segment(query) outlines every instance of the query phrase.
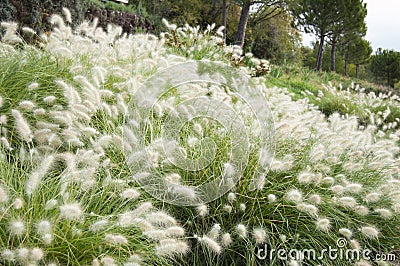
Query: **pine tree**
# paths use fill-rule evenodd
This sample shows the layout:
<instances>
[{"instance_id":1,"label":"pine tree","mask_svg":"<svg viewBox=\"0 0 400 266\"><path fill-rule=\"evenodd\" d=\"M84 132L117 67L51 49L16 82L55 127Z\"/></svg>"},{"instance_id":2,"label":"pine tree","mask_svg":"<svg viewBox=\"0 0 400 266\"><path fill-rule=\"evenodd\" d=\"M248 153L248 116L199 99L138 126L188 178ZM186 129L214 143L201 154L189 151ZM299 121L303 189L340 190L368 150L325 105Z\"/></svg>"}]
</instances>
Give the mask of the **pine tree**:
<instances>
[{"instance_id":1,"label":"pine tree","mask_svg":"<svg viewBox=\"0 0 400 266\"><path fill-rule=\"evenodd\" d=\"M377 81L381 81L385 80L387 85L393 87L397 80L400 79L400 52L392 50L386 50L388 49L383 50L379 48L374 56L372 56L370 67L370 69Z\"/></svg>"},{"instance_id":2,"label":"pine tree","mask_svg":"<svg viewBox=\"0 0 400 266\"><path fill-rule=\"evenodd\" d=\"M315 34L318 38L318 44L319 44L316 63L316 70L321 71L322 67L323 49L326 41L326 37L331 35L335 28L335 24L337 20L340 15L340 10L338 7L342 0L300 0L298 1L292 1L292 11L297 20L298 25L301 26L306 33L311 33Z\"/></svg>"},{"instance_id":3,"label":"pine tree","mask_svg":"<svg viewBox=\"0 0 400 266\"><path fill-rule=\"evenodd\" d=\"M350 44L353 40L357 40L361 37L365 36L366 32L366 26L365 19L367 14L367 10L366 5L362 0L343 0L338 2L338 6L337 7L339 11L337 19L333 25L332 34L328 36L329 42L331 46L331 71L336 71L336 51L339 46L346 46Z\"/></svg>"},{"instance_id":4,"label":"pine tree","mask_svg":"<svg viewBox=\"0 0 400 266\"><path fill-rule=\"evenodd\" d=\"M359 74L359 66L366 63L370 60L373 50L371 46L370 42L362 38L358 38L354 40L346 47L345 54L345 75L348 76L348 64L350 63L355 65L356 67L356 78L358 78Z\"/></svg>"}]
</instances>

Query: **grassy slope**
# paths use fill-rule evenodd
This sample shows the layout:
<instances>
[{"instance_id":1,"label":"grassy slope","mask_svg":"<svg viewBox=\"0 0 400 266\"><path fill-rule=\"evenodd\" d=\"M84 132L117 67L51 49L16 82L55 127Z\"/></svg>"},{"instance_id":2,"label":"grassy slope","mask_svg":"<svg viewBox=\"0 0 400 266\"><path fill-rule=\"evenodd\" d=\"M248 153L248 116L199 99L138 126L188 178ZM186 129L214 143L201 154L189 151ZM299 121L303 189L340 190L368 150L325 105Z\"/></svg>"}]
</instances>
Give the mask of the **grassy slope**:
<instances>
[{"instance_id":1,"label":"grassy slope","mask_svg":"<svg viewBox=\"0 0 400 266\"><path fill-rule=\"evenodd\" d=\"M365 102L356 102L359 97L358 92L362 91L363 96L372 93L378 96L379 94L390 95L400 95L400 91L390 88L381 86L362 80L347 78L339 74L327 72L318 72L302 67L286 65L287 66L273 66L271 72L267 77L267 86L274 86L288 88L289 92L293 93L292 99L296 100L306 98L322 112L328 116L336 112L343 115L348 114L358 117L360 125L366 125L371 123L370 112L375 113L384 112L388 107L391 111L385 122L399 122L400 116L400 100L396 99L392 101L383 101L379 104L372 106ZM340 91L347 91L346 98L336 92ZM329 86L329 90L325 89ZM322 90L323 96L321 94Z\"/></svg>"},{"instance_id":2,"label":"grassy slope","mask_svg":"<svg viewBox=\"0 0 400 266\"><path fill-rule=\"evenodd\" d=\"M132 251L140 253L148 264L163 264L167 261L158 261L154 253L155 241L151 241L134 228L124 229L119 227L115 219L111 217L112 225L99 232L92 232L88 230L97 219L118 215L137 206L139 202L120 199L120 193L125 189L137 186L132 182L120 183L131 179L122 152L116 147L104 147L105 153L96 151L95 142L102 136L119 135L120 115L107 115L106 109L100 107L96 112L86 111L91 120L77 119L78 110L64 104L64 92L55 84L55 80L61 78L75 87L79 96L90 101L91 95L82 93L82 88L72 81L73 72L70 68L81 63L84 67L79 74L98 79L93 73L99 63L106 74L105 81L95 88L99 93L104 87L122 94L128 88L121 86L121 93L117 87L121 80L138 80L151 74L147 66L149 61L160 65L167 60L174 61L171 57L156 45L152 48L151 41L145 38L138 38L136 42L129 42L130 52L125 60L111 61L129 72L118 79L115 75L114 66L91 59L97 58L93 50L111 59L114 51L109 45L97 51L94 42L87 46L95 48L80 58L78 54L81 50L75 48L71 61L65 60L67 56L51 51L56 59L41 53L39 57L28 56L22 51L15 54L15 59L4 55L0 69L4 69L1 90L5 105L0 112L10 117L10 109L21 109L20 100L30 100L47 111L57 110L56 104L62 105L63 114L73 113L73 130L83 134L83 130L78 125L92 126L101 135L90 138L78 137L85 145L78 149L65 144L50 151L60 156L59 152L71 152L78 161L84 159L79 150L94 152L95 156L77 166L81 170L90 170L90 164L95 163L94 187L86 191L79 183L71 185L70 197L80 202L85 210L83 222L59 220L58 211L43 212L43 207L49 199L60 198L57 180L64 165L58 165L41 184L33 198L29 198L24 191L26 179L42 158L42 154L33 161L27 160L22 167L13 166L4 156L0 162L2 178L1 186L9 188L10 200L18 196L25 200L25 206L21 209L10 207L11 211L2 213L0 236L1 245L13 249L23 246L31 247L42 246L49 260L58 257L60 263L88 264L93 258L109 254L116 257L118 262L125 261ZM254 174L258 167L257 150L251 160L243 178L233 192L237 200L230 200L225 196L209 204L209 214L204 217L198 214L195 208L183 208L179 206L165 206L169 213L182 222L191 245L191 252L176 265L246 265L264 264L254 257L255 242L251 230L261 226L269 237L265 241L273 247L282 246L286 248L325 248L329 245L335 247L339 228L350 228L363 246L386 252L399 243L397 229L400 217L397 213L388 219L384 219L372 210L382 206L390 208L389 194L382 196L378 202L367 204L372 213L363 216L334 202L335 194L328 184L308 184L298 182L299 175L310 170L314 179L331 175L336 183L345 186L348 181L361 183L364 187L362 192L353 196L362 205L364 195L375 191L388 180L383 169L363 169L356 171L347 171L345 165L348 161L360 159L368 164L369 157L376 158L372 155L354 159L351 154L362 151L363 147L349 146L337 159L337 163L328 162L328 156L318 160L313 148L321 136L329 139L309 122L310 109L293 113L299 117L291 117L289 111L275 103L281 103L300 108L305 107L284 97L285 93L264 87L280 124L297 125L288 131L280 130L275 157L277 161L293 161L288 169L276 169L268 173L265 186L258 191L248 191L248 184L254 180ZM271 77L267 77L266 84L288 87L295 99L307 97L326 113L340 112L347 113L348 109L340 109L344 99L349 99L348 106L361 114L364 107L359 106L346 96L329 89L322 98L317 94L324 88L320 85L336 78L328 76L324 81L312 76L312 72L274 76L273 72ZM303 192L305 202L312 204L311 195L316 193L320 195L322 200L318 207L318 218L330 218L331 224L327 233L316 229L317 217L303 210L297 204L287 200L287 194L293 188ZM234 242L218 256L206 245L201 245L193 235L207 234L213 225L219 223L222 231L230 233ZM35 234L35 227L38 219L43 218L43 214L54 220L55 240L50 246L43 245L39 236ZM337 123L344 127L343 133L325 120L317 125L323 127L327 124L333 138L343 141L349 138L347 134L358 134L357 130L347 127L352 122L343 119ZM199 59L203 56L220 60L225 56L220 49L211 48L200 42L202 49L185 53L186 57ZM8 237L10 222L19 217L26 221L27 231L23 239ZM129 246L104 246L104 234L109 232L121 234L129 238ZM375 225L381 230L382 238L369 239L359 231L359 226ZM43 104L42 98L54 93L57 97L57 103L49 107ZM238 224L244 224L249 230L248 237L241 238L235 229ZM101 98L101 104L115 105L116 95ZM37 92L29 93L26 88L34 80L40 83ZM34 130L36 118L28 111L22 111ZM83 236L69 234L74 226L84 231ZM16 151L22 146L16 139L10 139ZM321 99L333 102L328 112ZM46 115L41 120L59 122L53 117ZM68 41L58 40L57 47L69 45ZM14 126L12 119L7 125L9 132L13 132ZM212 164L216 168L226 161L221 159ZM347 261L337 261L334 265L349 265ZM274 202L267 198L273 193L278 199ZM326 153L334 152L325 141ZM382 152L381 144L377 144L374 151ZM143 193L138 201L151 198ZM305 130L310 136L304 139L300 138ZM162 209L164 204L151 199ZM283 261L275 261L268 263L278 265ZM148 51L143 49L143 44L148 44ZM189 177L195 180L201 173ZM66 134L56 131L61 138ZM231 206L231 212L226 211L226 206ZM342 180L344 173L349 181ZM321 262L309 262L315 266ZM110 176L106 175L105 170L110 171ZM382 100L382 107L388 102ZM105 164L108 158L112 164ZM35 146L39 139L34 138ZM116 182L107 181L107 177ZM216 240L220 244L220 235ZM246 210L240 207L245 204Z\"/></svg>"}]
</instances>

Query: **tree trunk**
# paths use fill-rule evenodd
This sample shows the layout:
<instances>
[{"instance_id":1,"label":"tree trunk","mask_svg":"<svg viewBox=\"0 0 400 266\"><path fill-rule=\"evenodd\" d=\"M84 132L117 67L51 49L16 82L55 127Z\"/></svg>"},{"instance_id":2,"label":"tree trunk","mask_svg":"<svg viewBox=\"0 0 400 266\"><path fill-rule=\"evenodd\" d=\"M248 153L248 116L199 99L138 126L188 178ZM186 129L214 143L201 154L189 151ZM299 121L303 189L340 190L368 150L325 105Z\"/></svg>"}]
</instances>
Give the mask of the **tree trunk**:
<instances>
[{"instance_id":1,"label":"tree trunk","mask_svg":"<svg viewBox=\"0 0 400 266\"><path fill-rule=\"evenodd\" d=\"M322 69L323 50L323 49L325 38L324 34L321 34L320 37L319 46L318 50L317 59L316 70L319 71Z\"/></svg>"},{"instance_id":2,"label":"tree trunk","mask_svg":"<svg viewBox=\"0 0 400 266\"><path fill-rule=\"evenodd\" d=\"M336 56L335 58L336 52L336 42L332 42L331 49L331 70L332 72L336 72Z\"/></svg>"},{"instance_id":3,"label":"tree trunk","mask_svg":"<svg viewBox=\"0 0 400 266\"><path fill-rule=\"evenodd\" d=\"M243 48L245 37L245 36L247 25L249 18L249 10L250 12L251 1L247 0L243 3L240 18L234 44L239 46L242 48Z\"/></svg>"},{"instance_id":4,"label":"tree trunk","mask_svg":"<svg viewBox=\"0 0 400 266\"><path fill-rule=\"evenodd\" d=\"M349 76L348 69L349 62L347 53L345 56L345 76L348 77Z\"/></svg>"},{"instance_id":5,"label":"tree trunk","mask_svg":"<svg viewBox=\"0 0 400 266\"><path fill-rule=\"evenodd\" d=\"M357 64L355 65L356 67L356 79L358 79L359 73L359 66L361 65Z\"/></svg>"},{"instance_id":6,"label":"tree trunk","mask_svg":"<svg viewBox=\"0 0 400 266\"><path fill-rule=\"evenodd\" d=\"M227 13L226 0L223 0L222 3L222 25L224 26L223 35L224 42L226 43L226 36L227 28L226 30L227 22Z\"/></svg>"}]
</instances>

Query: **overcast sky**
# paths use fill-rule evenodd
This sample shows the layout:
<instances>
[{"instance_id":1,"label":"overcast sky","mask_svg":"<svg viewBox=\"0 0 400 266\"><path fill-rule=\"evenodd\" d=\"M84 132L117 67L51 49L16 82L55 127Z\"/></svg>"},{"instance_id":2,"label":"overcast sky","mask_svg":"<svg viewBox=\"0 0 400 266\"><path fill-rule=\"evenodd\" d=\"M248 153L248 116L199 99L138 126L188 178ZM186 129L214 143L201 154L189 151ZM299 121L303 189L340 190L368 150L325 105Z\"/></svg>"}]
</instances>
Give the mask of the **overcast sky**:
<instances>
[{"instance_id":1,"label":"overcast sky","mask_svg":"<svg viewBox=\"0 0 400 266\"><path fill-rule=\"evenodd\" d=\"M400 0L364 0L367 5L368 13L366 21L368 29L366 39L371 42L374 52L377 48L392 49L400 51ZM310 42L315 40L315 36L304 36L303 41L304 45L310 46Z\"/></svg>"}]
</instances>

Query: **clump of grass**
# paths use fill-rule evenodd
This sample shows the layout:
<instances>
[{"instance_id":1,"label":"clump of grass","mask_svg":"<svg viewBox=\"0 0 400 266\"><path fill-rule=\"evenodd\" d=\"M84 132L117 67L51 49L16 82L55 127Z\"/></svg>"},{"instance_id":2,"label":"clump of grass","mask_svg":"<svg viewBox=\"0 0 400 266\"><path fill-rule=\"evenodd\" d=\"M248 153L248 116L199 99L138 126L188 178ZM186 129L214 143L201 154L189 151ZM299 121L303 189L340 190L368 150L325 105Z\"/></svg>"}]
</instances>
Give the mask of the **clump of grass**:
<instances>
[{"instance_id":1,"label":"clump of grass","mask_svg":"<svg viewBox=\"0 0 400 266\"><path fill-rule=\"evenodd\" d=\"M42 50L23 43L14 46L2 43L0 68L2 72L0 90L1 141L0 156L1 173L0 192L0 253L1 263L7 265L37 263L63 265L71 264L82 265L102 263L108 265L121 264L132 265L143 264L171 264L171 258L185 253L188 247L182 236L185 230L166 213L163 218L171 220L168 224L161 223L153 217L161 213L135 183L130 180L130 172L125 163L122 144L122 126L125 120L126 106L130 99L125 87L121 90L121 83L130 79L130 71L109 76L90 52L75 56L68 52L68 48L57 46L56 41L65 41L70 37L80 38L84 35L73 35L71 30L59 16L53 16L53 22L59 26L59 32L50 34L48 43L42 43ZM113 69L118 68L118 64L134 60L135 54L125 54L122 60L109 67ZM162 231L166 237L161 239L151 237L146 231ZM83 40L89 48L97 42L87 37ZM143 64L142 74L150 71ZM57 35L63 30L66 36ZM164 233L172 226L171 233ZM144 54L150 51L141 49ZM131 67L138 69L138 65Z\"/></svg>"}]
</instances>

